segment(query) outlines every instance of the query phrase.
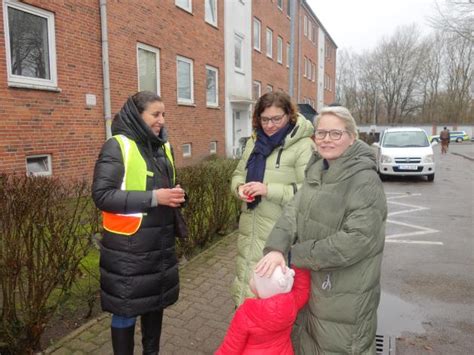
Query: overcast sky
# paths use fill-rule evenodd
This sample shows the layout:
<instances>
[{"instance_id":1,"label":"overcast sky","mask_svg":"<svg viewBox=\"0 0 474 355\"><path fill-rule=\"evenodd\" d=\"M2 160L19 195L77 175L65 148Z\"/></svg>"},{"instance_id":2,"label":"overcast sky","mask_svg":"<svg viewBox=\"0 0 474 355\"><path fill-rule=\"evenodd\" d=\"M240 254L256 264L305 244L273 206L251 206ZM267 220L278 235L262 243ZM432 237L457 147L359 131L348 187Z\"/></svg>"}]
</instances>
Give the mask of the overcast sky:
<instances>
[{"instance_id":1,"label":"overcast sky","mask_svg":"<svg viewBox=\"0 0 474 355\"><path fill-rule=\"evenodd\" d=\"M383 36L389 37L399 25L416 23L424 33L430 31L425 17L433 13L434 7L434 0L307 0L314 12L335 42L339 49L351 49L360 53L367 49L372 49Z\"/></svg>"}]
</instances>

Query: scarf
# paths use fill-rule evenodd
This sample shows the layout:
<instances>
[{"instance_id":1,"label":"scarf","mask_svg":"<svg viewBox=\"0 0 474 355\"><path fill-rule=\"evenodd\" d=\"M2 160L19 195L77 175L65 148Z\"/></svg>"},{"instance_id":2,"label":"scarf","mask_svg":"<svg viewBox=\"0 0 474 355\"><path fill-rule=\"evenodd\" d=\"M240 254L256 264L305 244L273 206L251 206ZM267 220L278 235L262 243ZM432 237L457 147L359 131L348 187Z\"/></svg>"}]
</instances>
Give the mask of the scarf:
<instances>
[{"instance_id":1,"label":"scarf","mask_svg":"<svg viewBox=\"0 0 474 355\"><path fill-rule=\"evenodd\" d=\"M284 141L287 135L295 126L291 124L287 124L287 125L271 136L267 136L261 128L256 129L257 136L254 148L248 159L246 167L247 171L246 182L250 182L254 181L263 182L266 165L266 159L272 152L275 148L284 144ZM255 196L254 201L246 203L249 209L254 209L261 201L261 195Z\"/></svg>"}]
</instances>

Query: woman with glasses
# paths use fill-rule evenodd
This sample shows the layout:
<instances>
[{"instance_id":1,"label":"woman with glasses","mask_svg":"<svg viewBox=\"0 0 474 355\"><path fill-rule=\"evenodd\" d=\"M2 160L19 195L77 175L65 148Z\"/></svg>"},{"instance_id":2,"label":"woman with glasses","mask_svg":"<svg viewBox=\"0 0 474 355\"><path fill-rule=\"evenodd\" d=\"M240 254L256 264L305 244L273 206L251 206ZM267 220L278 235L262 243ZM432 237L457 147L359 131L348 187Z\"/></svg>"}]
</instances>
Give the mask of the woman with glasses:
<instances>
[{"instance_id":1,"label":"woman with glasses","mask_svg":"<svg viewBox=\"0 0 474 355\"><path fill-rule=\"evenodd\" d=\"M375 338L377 323L376 313L380 297L380 274L385 235L385 224L387 213L386 200L382 184L376 172L376 162L374 153L368 145L358 139L356 124L350 112L345 107L325 107L316 120L315 140L317 151L312 157L306 169L304 183L293 200L287 206L269 236L264 251L265 255L256 266L256 272L261 276L270 276L276 266L286 266L286 255L291 254L291 263L297 267L311 270L311 295L308 304L300 311L293 329L292 339L296 354L375 354Z\"/></svg>"},{"instance_id":2,"label":"woman with glasses","mask_svg":"<svg viewBox=\"0 0 474 355\"><path fill-rule=\"evenodd\" d=\"M249 283L255 264L261 258L266 239L274 224L282 212L283 205L292 199L300 187L304 177L304 169L312 154L314 147L311 137L314 131L312 123L297 113L296 109L288 95L283 92L270 92L263 95L257 102L254 110L252 122L254 131L247 143L242 158L233 174L231 186L232 190L242 201L242 211L239 222L238 250L236 276L232 286L232 296L237 307L248 297L253 297Z\"/></svg>"}]
</instances>

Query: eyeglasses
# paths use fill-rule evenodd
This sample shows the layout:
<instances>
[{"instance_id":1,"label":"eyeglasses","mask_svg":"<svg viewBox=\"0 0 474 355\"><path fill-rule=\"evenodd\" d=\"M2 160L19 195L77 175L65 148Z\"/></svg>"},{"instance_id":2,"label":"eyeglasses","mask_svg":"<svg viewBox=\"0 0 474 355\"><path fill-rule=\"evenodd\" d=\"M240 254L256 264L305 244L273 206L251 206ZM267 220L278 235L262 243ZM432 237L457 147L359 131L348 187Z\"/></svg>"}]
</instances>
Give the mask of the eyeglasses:
<instances>
[{"instance_id":1,"label":"eyeglasses","mask_svg":"<svg viewBox=\"0 0 474 355\"><path fill-rule=\"evenodd\" d=\"M267 124L271 121L273 124L277 124L281 122L283 118L286 114L284 112L284 114L271 117L260 116L260 120L262 125L266 125Z\"/></svg>"},{"instance_id":2,"label":"eyeglasses","mask_svg":"<svg viewBox=\"0 0 474 355\"><path fill-rule=\"evenodd\" d=\"M333 130L316 130L315 133L315 139L320 140L321 140L325 139L328 134L331 140L340 140L344 132L350 133L346 130L339 130L335 129Z\"/></svg>"}]
</instances>

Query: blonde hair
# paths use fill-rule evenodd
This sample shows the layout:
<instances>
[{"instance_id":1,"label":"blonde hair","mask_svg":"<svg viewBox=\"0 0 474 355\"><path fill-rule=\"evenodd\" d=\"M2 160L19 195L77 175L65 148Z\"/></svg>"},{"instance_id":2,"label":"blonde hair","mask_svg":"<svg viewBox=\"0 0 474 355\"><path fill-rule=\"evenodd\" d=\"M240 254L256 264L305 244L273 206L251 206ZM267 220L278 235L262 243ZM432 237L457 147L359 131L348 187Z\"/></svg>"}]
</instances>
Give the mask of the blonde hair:
<instances>
[{"instance_id":1,"label":"blonde hair","mask_svg":"<svg viewBox=\"0 0 474 355\"><path fill-rule=\"evenodd\" d=\"M356 139L359 137L357 124L356 124L355 120L348 109L342 106L329 106L323 108L315 119L314 123L315 129L317 129L320 118L326 115L331 114L339 118L343 123L347 131Z\"/></svg>"}]
</instances>

